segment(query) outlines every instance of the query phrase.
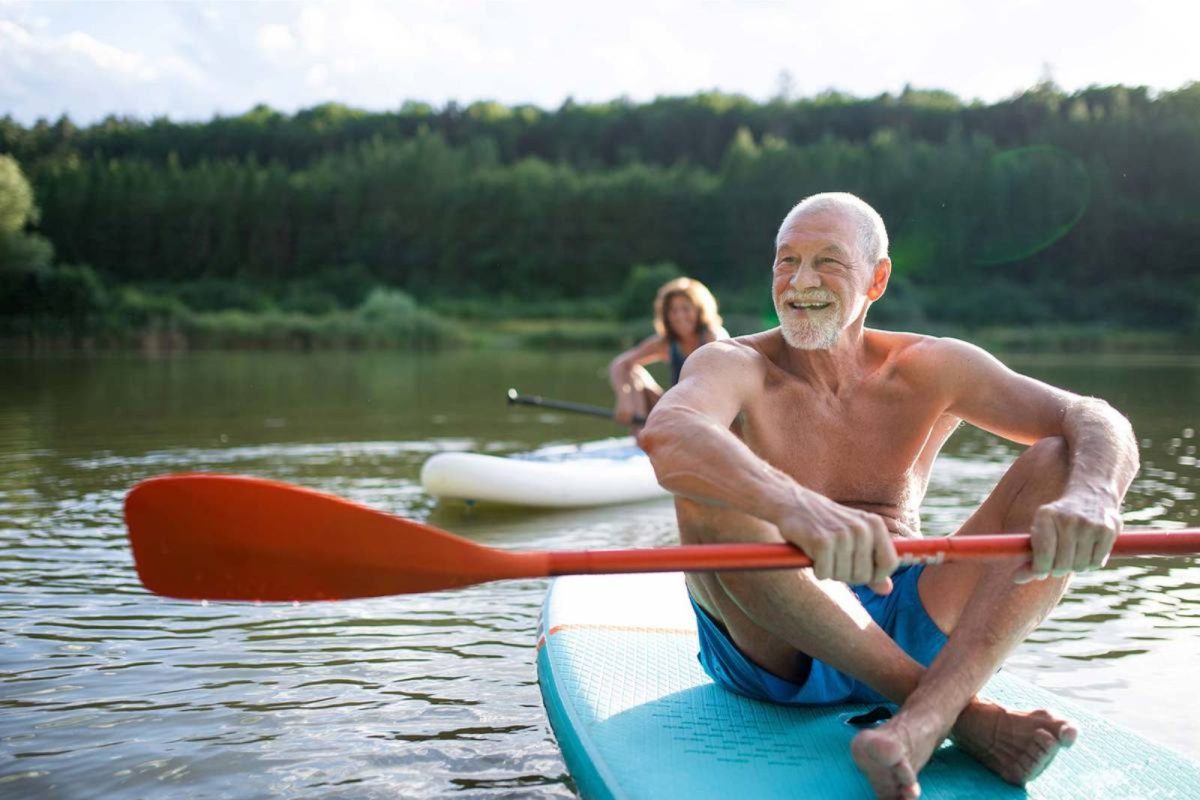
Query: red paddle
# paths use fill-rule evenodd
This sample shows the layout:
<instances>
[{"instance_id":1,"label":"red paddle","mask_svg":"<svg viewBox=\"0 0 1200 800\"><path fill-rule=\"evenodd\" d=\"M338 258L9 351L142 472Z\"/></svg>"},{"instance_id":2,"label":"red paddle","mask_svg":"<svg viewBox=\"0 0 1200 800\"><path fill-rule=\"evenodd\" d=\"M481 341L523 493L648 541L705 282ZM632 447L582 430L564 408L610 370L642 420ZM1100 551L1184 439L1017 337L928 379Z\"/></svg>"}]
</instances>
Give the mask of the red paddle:
<instances>
[{"instance_id":1,"label":"red paddle","mask_svg":"<svg viewBox=\"0 0 1200 800\"><path fill-rule=\"evenodd\" d=\"M513 552L484 546L426 525L362 506L334 496L278 482L239 476L184 474L153 478L137 484L126 497L125 516L137 569L144 586L161 595L191 599L267 601L333 600L436 591L504 579L599 573L773 569L806 567L812 563L799 549L786 544L698 545L647 549L563 552ZM902 558L909 562L1019 557L1029 555L1029 535L1004 535L898 540L895 544ZM1200 528L1163 533L1143 532L1121 534L1112 552L1117 555L1200 553Z\"/></svg>"}]
</instances>

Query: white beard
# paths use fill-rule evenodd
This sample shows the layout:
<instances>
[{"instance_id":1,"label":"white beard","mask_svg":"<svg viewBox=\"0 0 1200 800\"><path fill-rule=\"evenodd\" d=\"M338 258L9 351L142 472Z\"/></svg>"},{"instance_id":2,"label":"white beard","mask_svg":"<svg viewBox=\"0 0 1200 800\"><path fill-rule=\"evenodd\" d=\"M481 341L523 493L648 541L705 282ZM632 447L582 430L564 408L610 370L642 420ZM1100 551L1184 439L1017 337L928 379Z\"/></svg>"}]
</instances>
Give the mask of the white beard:
<instances>
[{"instance_id":1,"label":"white beard","mask_svg":"<svg viewBox=\"0 0 1200 800\"><path fill-rule=\"evenodd\" d=\"M776 312L780 320L781 333L788 345L794 348L804 350L825 350L832 349L838 341L843 327L841 304L831 297L820 299L834 301L832 306L815 314L816 318L797 319L786 305L796 297L786 296L775 301Z\"/></svg>"}]
</instances>

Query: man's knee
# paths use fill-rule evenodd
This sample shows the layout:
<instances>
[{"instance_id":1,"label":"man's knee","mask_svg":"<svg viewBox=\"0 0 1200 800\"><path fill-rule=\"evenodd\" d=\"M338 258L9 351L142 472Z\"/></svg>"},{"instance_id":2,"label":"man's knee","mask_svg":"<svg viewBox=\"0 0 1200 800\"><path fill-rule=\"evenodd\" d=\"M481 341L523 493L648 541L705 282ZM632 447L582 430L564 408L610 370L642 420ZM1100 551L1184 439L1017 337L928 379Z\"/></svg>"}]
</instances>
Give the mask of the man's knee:
<instances>
[{"instance_id":1,"label":"man's knee","mask_svg":"<svg viewBox=\"0 0 1200 800\"><path fill-rule=\"evenodd\" d=\"M754 606L759 605L766 599L772 596L771 587L774 582L772 578L777 576L768 575L758 571L722 571L714 574L715 581L725 595L741 606Z\"/></svg>"},{"instance_id":2,"label":"man's knee","mask_svg":"<svg viewBox=\"0 0 1200 800\"><path fill-rule=\"evenodd\" d=\"M818 581L813 575L810 567L796 570L775 570L725 571L713 573L715 587L741 612L751 619L773 619L781 613L807 608L813 601L833 593L848 591L843 583Z\"/></svg>"},{"instance_id":3,"label":"man's knee","mask_svg":"<svg viewBox=\"0 0 1200 800\"><path fill-rule=\"evenodd\" d=\"M1055 436L1044 438L1033 444L1022 454L1014 465L1020 468L1012 477L1018 480L1005 514L1005 530L1025 528L1029 523L1035 510L1042 505L1058 499L1065 491L1070 463L1069 449L1064 438Z\"/></svg>"},{"instance_id":4,"label":"man's knee","mask_svg":"<svg viewBox=\"0 0 1200 800\"><path fill-rule=\"evenodd\" d=\"M1047 484L1065 484L1070 465L1070 455L1066 440L1058 435L1041 439L1032 445L1021 455L1020 460L1033 478Z\"/></svg>"}]
</instances>

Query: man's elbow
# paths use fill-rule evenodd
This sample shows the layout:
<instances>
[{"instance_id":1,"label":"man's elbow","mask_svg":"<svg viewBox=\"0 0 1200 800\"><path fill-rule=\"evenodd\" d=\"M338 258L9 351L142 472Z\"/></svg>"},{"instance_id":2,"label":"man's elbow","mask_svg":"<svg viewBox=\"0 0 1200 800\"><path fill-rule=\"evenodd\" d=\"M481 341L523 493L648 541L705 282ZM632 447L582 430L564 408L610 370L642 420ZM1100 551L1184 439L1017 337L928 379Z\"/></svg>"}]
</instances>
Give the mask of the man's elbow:
<instances>
[{"instance_id":1,"label":"man's elbow","mask_svg":"<svg viewBox=\"0 0 1200 800\"><path fill-rule=\"evenodd\" d=\"M1093 405L1099 413L1106 415L1115 431L1121 436L1135 443L1136 441L1131 422L1126 416L1102 398L1089 398L1089 403Z\"/></svg>"},{"instance_id":2,"label":"man's elbow","mask_svg":"<svg viewBox=\"0 0 1200 800\"><path fill-rule=\"evenodd\" d=\"M1132 424L1128 418L1104 399L1093 397L1084 398L1081 403L1087 416L1103 419L1114 440L1122 445L1124 449L1131 453L1133 458L1138 458L1138 445Z\"/></svg>"},{"instance_id":3,"label":"man's elbow","mask_svg":"<svg viewBox=\"0 0 1200 800\"><path fill-rule=\"evenodd\" d=\"M697 432L693 427L696 420L695 415L688 409L660 403L652 409L638 437L638 443L647 454L656 472L661 474L660 467L678 457L680 445L694 437Z\"/></svg>"},{"instance_id":4,"label":"man's elbow","mask_svg":"<svg viewBox=\"0 0 1200 800\"><path fill-rule=\"evenodd\" d=\"M1124 442L1126 453L1135 473L1140 467L1140 450L1138 441L1131 422L1124 414L1106 403L1113 418L1118 435Z\"/></svg>"},{"instance_id":5,"label":"man's elbow","mask_svg":"<svg viewBox=\"0 0 1200 800\"><path fill-rule=\"evenodd\" d=\"M657 407L652 410L638 435L638 443L641 448L649 457L653 465L661 456L671 441L669 412L661 407Z\"/></svg>"}]
</instances>

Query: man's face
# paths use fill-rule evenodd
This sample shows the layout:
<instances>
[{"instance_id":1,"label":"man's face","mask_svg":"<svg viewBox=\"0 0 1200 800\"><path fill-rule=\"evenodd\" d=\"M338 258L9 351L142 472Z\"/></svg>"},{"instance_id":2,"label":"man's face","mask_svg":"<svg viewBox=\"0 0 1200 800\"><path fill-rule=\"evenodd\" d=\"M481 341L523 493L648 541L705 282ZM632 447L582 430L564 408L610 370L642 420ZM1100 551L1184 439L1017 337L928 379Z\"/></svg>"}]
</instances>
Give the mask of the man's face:
<instances>
[{"instance_id":1,"label":"man's face","mask_svg":"<svg viewBox=\"0 0 1200 800\"><path fill-rule=\"evenodd\" d=\"M794 220L782 233L773 268L773 297L783 336L790 346L805 350L830 349L836 344L843 329L858 316L865 298L865 274L870 269L863 262L858 250L857 233L854 226L846 216L835 212L821 211L804 214Z\"/></svg>"}]
</instances>

